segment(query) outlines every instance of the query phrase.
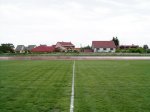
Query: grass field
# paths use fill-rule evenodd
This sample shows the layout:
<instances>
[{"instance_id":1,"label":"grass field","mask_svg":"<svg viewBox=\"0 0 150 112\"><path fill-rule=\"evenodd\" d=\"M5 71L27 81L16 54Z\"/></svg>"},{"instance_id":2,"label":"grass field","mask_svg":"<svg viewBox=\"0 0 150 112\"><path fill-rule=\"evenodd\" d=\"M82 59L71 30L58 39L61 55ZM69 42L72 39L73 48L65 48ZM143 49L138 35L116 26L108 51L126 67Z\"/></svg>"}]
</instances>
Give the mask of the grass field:
<instances>
[{"instance_id":1,"label":"grass field","mask_svg":"<svg viewBox=\"0 0 150 112\"><path fill-rule=\"evenodd\" d=\"M76 61L75 70L75 106L74 111L77 112L150 112L150 61ZM72 79L72 69L73 61L0 61L0 112L69 112L70 104L71 87Z\"/></svg>"},{"instance_id":2,"label":"grass field","mask_svg":"<svg viewBox=\"0 0 150 112\"><path fill-rule=\"evenodd\" d=\"M0 112L67 112L69 109L70 104L70 100L72 72L72 61L1 61L0 64Z\"/></svg>"}]
</instances>

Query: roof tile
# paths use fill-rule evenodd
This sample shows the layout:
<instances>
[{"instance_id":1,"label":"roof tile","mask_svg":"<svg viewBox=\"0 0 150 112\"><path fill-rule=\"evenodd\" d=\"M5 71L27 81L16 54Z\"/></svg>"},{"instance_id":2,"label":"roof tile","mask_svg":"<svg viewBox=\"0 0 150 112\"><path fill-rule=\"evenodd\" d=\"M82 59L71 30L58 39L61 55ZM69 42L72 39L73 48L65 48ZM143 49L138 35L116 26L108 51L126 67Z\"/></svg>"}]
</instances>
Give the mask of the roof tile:
<instances>
[{"instance_id":1,"label":"roof tile","mask_svg":"<svg viewBox=\"0 0 150 112\"><path fill-rule=\"evenodd\" d=\"M116 46L114 42L112 41L92 41L92 47L97 48L116 48Z\"/></svg>"},{"instance_id":2,"label":"roof tile","mask_svg":"<svg viewBox=\"0 0 150 112\"><path fill-rule=\"evenodd\" d=\"M35 48L32 49L32 52L53 52L55 49L56 48L52 46L48 46L43 45L39 46Z\"/></svg>"}]
</instances>

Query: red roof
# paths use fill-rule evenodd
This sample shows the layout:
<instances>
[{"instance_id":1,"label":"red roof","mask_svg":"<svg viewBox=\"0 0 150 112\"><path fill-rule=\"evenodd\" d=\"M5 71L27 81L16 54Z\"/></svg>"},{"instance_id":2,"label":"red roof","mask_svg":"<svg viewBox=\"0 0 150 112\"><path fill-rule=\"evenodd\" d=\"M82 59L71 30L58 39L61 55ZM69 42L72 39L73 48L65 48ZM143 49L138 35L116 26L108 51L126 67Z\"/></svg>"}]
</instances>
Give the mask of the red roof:
<instances>
[{"instance_id":1,"label":"red roof","mask_svg":"<svg viewBox=\"0 0 150 112\"><path fill-rule=\"evenodd\" d=\"M56 46L57 45L53 45L51 46L55 48Z\"/></svg>"},{"instance_id":2,"label":"red roof","mask_svg":"<svg viewBox=\"0 0 150 112\"><path fill-rule=\"evenodd\" d=\"M39 46L35 48L34 48L30 51L35 52L53 52L55 49L55 47L51 46L50 46L43 45Z\"/></svg>"},{"instance_id":3,"label":"red roof","mask_svg":"<svg viewBox=\"0 0 150 112\"><path fill-rule=\"evenodd\" d=\"M56 42L62 45L63 46L75 46L70 42Z\"/></svg>"},{"instance_id":4,"label":"red roof","mask_svg":"<svg viewBox=\"0 0 150 112\"><path fill-rule=\"evenodd\" d=\"M92 41L92 47L97 48L116 48L116 46L114 42L112 41Z\"/></svg>"}]
</instances>

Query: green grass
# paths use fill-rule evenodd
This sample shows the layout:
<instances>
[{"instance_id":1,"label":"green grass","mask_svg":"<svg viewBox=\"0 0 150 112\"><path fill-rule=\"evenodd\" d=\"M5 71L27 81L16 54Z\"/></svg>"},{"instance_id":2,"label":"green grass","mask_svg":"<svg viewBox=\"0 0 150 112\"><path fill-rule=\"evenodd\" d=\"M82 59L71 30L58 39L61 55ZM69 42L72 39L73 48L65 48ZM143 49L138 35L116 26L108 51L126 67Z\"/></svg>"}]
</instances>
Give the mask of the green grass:
<instances>
[{"instance_id":1,"label":"green grass","mask_svg":"<svg viewBox=\"0 0 150 112\"><path fill-rule=\"evenodd\" d=\"M70 102L71 87L72 71L72 61L0 61L0 112L66 112L69 110Z\"/></svg>"},{"instance_id":2,"label":"green grass","mask_svg":"<svg viewBox=\"0 0 150 112\"><path fill-rule=\"evenodd\" d=\"M76 68L75 93L76 91L75 98L75 112L150 112L150 61L76 61Z\"/></svg>"},{"instance_id":3,"label":"green grass","mask_svg":"<svg viewBox=\"0 0 150 112\"><path fill-rule=\"evenodd\" d=\"M76 61L75 78L75 112L150 112L150 61ZM70 104L71 87L72 79L72 69L73 61L0 61L0 112L69 112Z\"/></svg>"}]
</instances>

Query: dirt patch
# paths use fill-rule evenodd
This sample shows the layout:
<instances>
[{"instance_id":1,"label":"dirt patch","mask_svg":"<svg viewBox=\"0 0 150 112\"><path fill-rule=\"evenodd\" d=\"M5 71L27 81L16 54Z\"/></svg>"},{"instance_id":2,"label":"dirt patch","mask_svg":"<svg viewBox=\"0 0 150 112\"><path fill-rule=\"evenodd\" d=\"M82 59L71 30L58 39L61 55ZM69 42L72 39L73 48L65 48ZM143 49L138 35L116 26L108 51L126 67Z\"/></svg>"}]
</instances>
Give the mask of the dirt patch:
<instances>
[{"instance_id":1,"label":"dirt patch","mask_svg":"<svg viewBox=\"0 0 150 112\"><path fill-rule=\"evenodd\" d=\"M107 56L101 57L103 56L14 56L10 57L0 57L0 60L150 60L150 57L134 57L136 56L132 57L124 57L118 56L120 57L115 56L113 57Z\"/></svg>"}]
</instances>

